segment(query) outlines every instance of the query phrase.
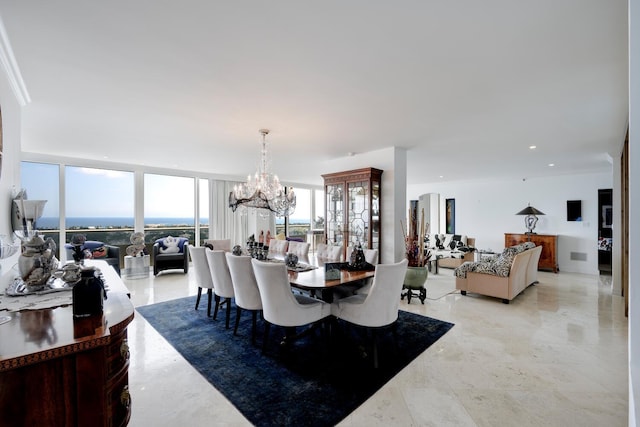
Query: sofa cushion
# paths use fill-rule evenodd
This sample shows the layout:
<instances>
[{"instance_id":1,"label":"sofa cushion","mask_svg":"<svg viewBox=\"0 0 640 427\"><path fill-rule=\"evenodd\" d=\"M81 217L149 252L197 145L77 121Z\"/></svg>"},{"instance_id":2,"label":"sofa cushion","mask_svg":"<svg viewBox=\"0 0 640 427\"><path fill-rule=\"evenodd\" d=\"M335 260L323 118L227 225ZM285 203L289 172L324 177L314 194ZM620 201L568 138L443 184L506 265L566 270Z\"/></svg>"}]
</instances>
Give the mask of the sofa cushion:
<instances>
[{"instance_id":1,"label":"sofa cushion","mask_svg":"<svg viewBox=\"0 0 640 427\"><path fill-rule=\"evenodd\" d=\"M91 251L91 256L93 259L97 259L106 258L108 255L108 250L105 246L101 246L92 250Z\"/></svg>"},{"instance_id":2,"label":"sofa cushion","mask_svg":"<svg viewBox=\"0 0 640 427\"><path fill-rule=\"evenodd\" d=\"M92 241L86 240L82 246L82 249L87 249L91 251L92 251L104 246L104 243L100 241Z\"/></svg>"}]
</instances>

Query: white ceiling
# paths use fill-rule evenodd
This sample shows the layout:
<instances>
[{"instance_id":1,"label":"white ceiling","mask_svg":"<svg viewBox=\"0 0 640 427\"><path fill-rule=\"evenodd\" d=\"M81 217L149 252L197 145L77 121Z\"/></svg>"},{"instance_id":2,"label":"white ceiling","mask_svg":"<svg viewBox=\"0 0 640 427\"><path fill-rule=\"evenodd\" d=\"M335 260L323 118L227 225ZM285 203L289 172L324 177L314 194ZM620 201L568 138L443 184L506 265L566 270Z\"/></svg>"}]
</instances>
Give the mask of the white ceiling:
<instances>
[{"instance_id":1,"label":"white ceiling","mask_svg":"<svg viewBox=\"0 0 640 427\"><path fill-rule=\"evenodd\" d=\"M72 1L0 0L0 14L31 100L23 110L22 151L110 161L241 176L252 171L259 155L259 128L270 127L274 169L285 182L321 184L317 162L393 146L408 149L408 184L429 183L451 179L522 177L611 171L610 156L618 153L626 132L628 111L627 0L442 0L274 1L152 0Z\"/></svg>"}]
</instances>

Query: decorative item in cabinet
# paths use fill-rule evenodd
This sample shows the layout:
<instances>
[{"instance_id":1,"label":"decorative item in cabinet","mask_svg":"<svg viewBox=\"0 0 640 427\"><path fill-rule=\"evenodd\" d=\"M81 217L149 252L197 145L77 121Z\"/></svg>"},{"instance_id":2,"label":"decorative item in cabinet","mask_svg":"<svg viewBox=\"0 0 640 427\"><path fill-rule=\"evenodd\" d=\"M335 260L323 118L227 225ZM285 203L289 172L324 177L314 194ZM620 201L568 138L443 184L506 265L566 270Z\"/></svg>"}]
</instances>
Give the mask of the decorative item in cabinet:
<instances>
[{"instance_id":1,"label":"decorative item in cabinet","mask_svg":"<svg viewBox=\"0 0 640 427\"><path fill-rule=\"evenodd\" d=\"M325 229L326 243L333 245L343 245L343 258L346 257L347 246L355 246L359 244L366 249L380 249L380 240L381 184L382 170L373 168L359 169L322 175L324 182L326 202L325 207Z\"/></svg>"},{"instance_id":2,"label":"decorative item in cabinet","mask_svg":"<svg viewBox=\"0 0 640 427\"><path fill-rule=\"evenodd\" d=\"M556 273L559 271L557 260L557 235L547 235L532 233L525 233L521 234L517 233L505 233L505 248L529 241L533 242L537 246L543 246L538 265L538 270L550 270Z\"/></svg>"}]
</instances>

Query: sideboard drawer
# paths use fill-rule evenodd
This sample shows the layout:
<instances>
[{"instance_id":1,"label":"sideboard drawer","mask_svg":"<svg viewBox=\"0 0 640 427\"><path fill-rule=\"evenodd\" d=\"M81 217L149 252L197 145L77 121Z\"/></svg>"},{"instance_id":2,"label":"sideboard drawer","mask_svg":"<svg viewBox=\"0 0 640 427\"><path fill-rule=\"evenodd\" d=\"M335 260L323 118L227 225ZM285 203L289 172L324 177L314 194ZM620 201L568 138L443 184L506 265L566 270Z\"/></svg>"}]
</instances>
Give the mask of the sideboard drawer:
<instances>
[{"instance_id":1,"label":"sideboard drawer","mask_svg":"<svg viewBox=\"0 0 640 427\"><path fill-rule=\"evenodd\" d=\"M111 426L124 426L128 424L131 414L131 396L129 392L128 379L128 371L124 370L118 377L114 378L114 381L111 386L107 391L107 403L109 407L108 413L111 415Z\"/></svg>"}]
</instances>

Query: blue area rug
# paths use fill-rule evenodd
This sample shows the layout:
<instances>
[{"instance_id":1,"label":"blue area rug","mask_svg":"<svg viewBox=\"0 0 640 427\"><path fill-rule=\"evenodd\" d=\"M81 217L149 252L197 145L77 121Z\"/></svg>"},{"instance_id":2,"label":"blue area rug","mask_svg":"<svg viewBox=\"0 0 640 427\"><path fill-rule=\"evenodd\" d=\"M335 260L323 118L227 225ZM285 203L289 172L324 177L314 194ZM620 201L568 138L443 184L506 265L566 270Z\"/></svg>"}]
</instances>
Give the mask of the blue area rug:
<instances>
[{"instance_id":1,"label":"blue area rug","mask_svg":"<svg viewBox=\"0 0 640 427\"><path fill-rule=\"evenodd\" d=\"M250 422L257 426L331 426L340 422L415 358L447 332L454 324L400 311L397 330L397 346L390 330L379 333L379 368L374 370L371 355L371 337L364 330L339 322L329 338L318 330L284 349L280 348L279 341L284 335L284 329L272 326L266 353L261 353L263 322L258 320L256 347L251 344L251 315L244 311L237 336L232 335L236 309L232 305L231 329L224 328L225 311L219 312L216 322L206 316L206 300L196 312L194 296L136 308L139 313L191 364L218 390L227 397Z\"/></svg>"}]
</instances>

